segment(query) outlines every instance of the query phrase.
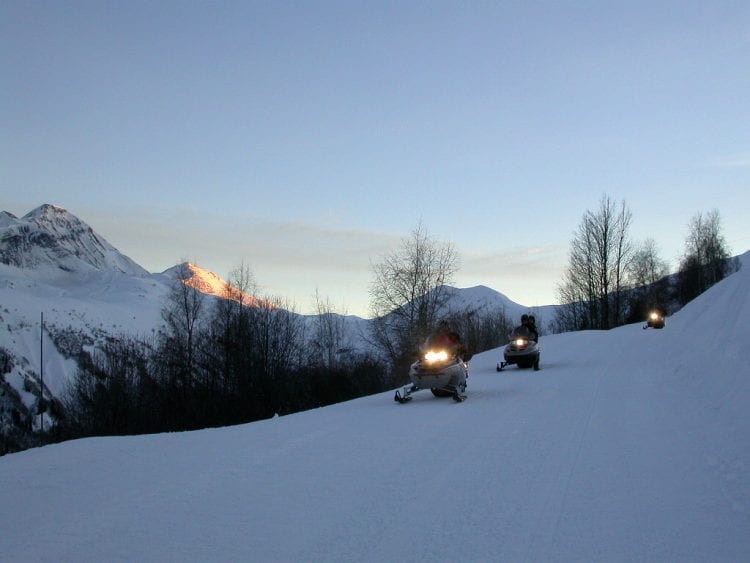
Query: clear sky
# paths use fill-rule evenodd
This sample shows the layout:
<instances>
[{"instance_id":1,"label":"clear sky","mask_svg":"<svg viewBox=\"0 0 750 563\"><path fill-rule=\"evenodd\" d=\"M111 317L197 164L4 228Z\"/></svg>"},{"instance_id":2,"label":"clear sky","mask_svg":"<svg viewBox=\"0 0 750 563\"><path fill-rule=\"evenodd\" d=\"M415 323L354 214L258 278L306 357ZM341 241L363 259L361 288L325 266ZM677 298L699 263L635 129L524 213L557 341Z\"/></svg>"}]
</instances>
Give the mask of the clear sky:
<instances>
[{"instance_id":1,"label":"clear sky","mask_svg":"<svg viewBox=\"0 0 750 563\"><path fill-rule=\"evenodd\" d=\"M718 209L732 254L750 249L750 5L747 1L549 2L363 2L7 1L0 4L0 208L20 216L44 202L64 206L150 272L161 271L186 258L224 277L240 264L251 268L264 293L290 298L301 312L309 312L316 289L342 311L367 317L372 264L422 222L433 238L454 243L461 258L456 286L487 285L530 307L554 302L571 237L586 209L595 209L602 194L625 200L634 214L633 239L653 238L674 269L683 250L688 221L696 212Z\"/></svg>"}]
</instances>

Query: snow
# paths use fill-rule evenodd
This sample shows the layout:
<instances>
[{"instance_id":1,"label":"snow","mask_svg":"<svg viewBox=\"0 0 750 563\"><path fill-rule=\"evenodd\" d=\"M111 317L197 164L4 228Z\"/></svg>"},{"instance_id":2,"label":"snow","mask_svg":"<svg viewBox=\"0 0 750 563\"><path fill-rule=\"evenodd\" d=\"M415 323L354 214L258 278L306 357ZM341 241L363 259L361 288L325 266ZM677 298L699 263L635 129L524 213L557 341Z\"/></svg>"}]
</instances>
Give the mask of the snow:
<instances>
[{"instance_id":1,"label":"snow","mask_svg":"<svg viewBox=\"0 0 750 563\"><path fill-rule=\"evenodd\" d=\"M105 334L143 336L158 328L161 324L160 311L165 301L170 282L164 277L157 275L148 276L130 275L123 272L91 269L84 272L65 272L51 265L40 264L33 271L0 263L0 345L15 356L14 369L3 377L18 392L27 407L33 407L39 394L26 391L25 380L30 377L36 380L41 370L40 359L40 325L43 312L46 330L43 343L44 385L56 397L62 397L67 385L77 371L77 365L73 359L64 357L50 338L50 332L69 329L100 338ZM41 421L38 416L35 423L38 427Z\"/></svg>"},{"instance_id":2,"label":"snow","mask_svg":"<svg viewBox=\"0 0 750 563\"><path fill-rule=\"evenodd\" d=\"M750 272L746 253L742 268L672 316L663 330L643 330L639 323L604 332L593 331L542 337L542 371L511 369L495 372L501 349L476 355L471 363L467 402L457 403L420 391L406 406L395 403L391 392L247 425L183 433L78 440L0 457L0 559L11 561L110 560L165 561L247 560L258 561L745 561L750 559Z\"/></svg>"}]
</instances>

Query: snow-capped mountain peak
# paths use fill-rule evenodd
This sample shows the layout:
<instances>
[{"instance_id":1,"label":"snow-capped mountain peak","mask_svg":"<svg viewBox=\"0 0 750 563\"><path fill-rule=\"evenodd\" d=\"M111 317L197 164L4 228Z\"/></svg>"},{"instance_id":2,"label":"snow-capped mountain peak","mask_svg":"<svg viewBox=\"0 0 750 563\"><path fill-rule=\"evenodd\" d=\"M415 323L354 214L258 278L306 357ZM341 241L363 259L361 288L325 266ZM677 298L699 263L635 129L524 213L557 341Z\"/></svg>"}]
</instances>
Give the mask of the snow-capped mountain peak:
<instances>
[{"instance_id":1,"label":"snow-capped mountain peak","mask_svg":"<svg viewBox=\"0 0 750 563\"><path fill-rule=\"evenodd\" d=\"M22 218L26 220L43 220L55 222L64 222L79 221L76 217L63 208L52 204L43 204L28 213Z\"/></svg>"},{"instance_id":2,"label":"snow-capped mountain peak","mask_svg":"<svg viewBox=\"0 0 750 563\"><path fill-rule=\"evenodd\" d=\"M16 224L18 222L18 218L14 215L6 211L0 211L0 229Z\"/></svg>"},{"instance_id":3,"label":"snow-capped mountain peak","mask_svg":"<svg viewBox=\"0 0 750 563\"><path fill-rule=\"evenodd\" d=\"M248 306L269 305L257 298L248 294L240 292L231 286L223 279L212 271L200 267L190 262L185 262L170 268L162 273L162 274L174 279L182 279L183 283L200 291L201 293L214 296L221 298L229 298L237 300L238 294L242 294L242 302Z\"/></svg>"},{"instance_id":4,"label":"snow-capped mountain peak","mask_svg":"<svg viewBox=\"0 0 750 563\"><path fill-rule=\"evenodd\" d=\"M63 208L45 203L19 219L7 212L0 213L0 262L25 269L38 269L50 266L68 272L84 272L92 269L102 271L112 271L137 275L145 275L149 273L117 250L87 224Z\"/></svg>"}]
</instances>

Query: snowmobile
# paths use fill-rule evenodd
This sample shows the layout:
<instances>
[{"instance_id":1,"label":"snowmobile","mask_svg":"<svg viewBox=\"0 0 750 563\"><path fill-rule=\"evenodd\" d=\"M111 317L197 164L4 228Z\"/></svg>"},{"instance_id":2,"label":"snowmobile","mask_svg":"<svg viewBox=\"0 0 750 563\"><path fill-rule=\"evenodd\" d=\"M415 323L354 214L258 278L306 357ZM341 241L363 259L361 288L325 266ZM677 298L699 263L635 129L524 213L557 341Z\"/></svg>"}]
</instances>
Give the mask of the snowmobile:
<instances>
[{"instance_id":1,"label":"snowmobile","mask_svg":"<svg viewBox=\"0 0 750 563\"><path fill-rule=\"evenodd\" d=\"M539 344L530 338L528 332L516 330L508 336L509 341L504 350L504 360L497 364L497 371L499 372L509 365L515 364L520 368L528 368L533 366L538 359L540 351Z\"/></svg>"},{"instance_id":2,"label":"snowmobile","mask_svg":"<svg viewBox=\"0 0 750 563\"><path fill-rule=\"evenodd\" d=\"M646 323L643 327L644 330L650 327L659 329L664 328L665 324L665 317L659 310L654 310L649 313L648 318Z\"/></svg>"},{"instance_id":3,"label":"snowmobile","mask_svg":"<svg viewBox=\"0 0 750 563\"><path fill-rule=\"evenodd\" d=\"M433 395L437 397L451 397L459 403L466 399L466 382L468 375L468 364L454 351L429 345L429 341L423 349L420 358L410 366L409 376L412 384L396 391L394 400L400 403L405 403L412 399L411 394L423 389L430 389Z\"/></svg>"}]
</instances>

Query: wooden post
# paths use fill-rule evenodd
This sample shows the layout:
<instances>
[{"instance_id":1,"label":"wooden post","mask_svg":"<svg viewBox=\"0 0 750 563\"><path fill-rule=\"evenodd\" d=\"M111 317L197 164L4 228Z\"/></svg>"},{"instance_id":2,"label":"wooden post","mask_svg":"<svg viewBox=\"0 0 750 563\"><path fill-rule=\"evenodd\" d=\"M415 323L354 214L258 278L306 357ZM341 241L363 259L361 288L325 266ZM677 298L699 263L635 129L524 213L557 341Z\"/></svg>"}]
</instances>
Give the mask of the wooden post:
<instances>
[{"instance_id":1,"label":"wooden post","mask_svg":"<svg viewBox=\"0 0 750 563\"><path fill-rule=\"evenodd\" d=\"M44 320L43 311L41 314L40 349L40 392L39 407L41 419L41 432L44 433L44 412L45 408L44 401L44 384L43 379L44 371L43 348Z\"/></svg>"}]
</instances>

